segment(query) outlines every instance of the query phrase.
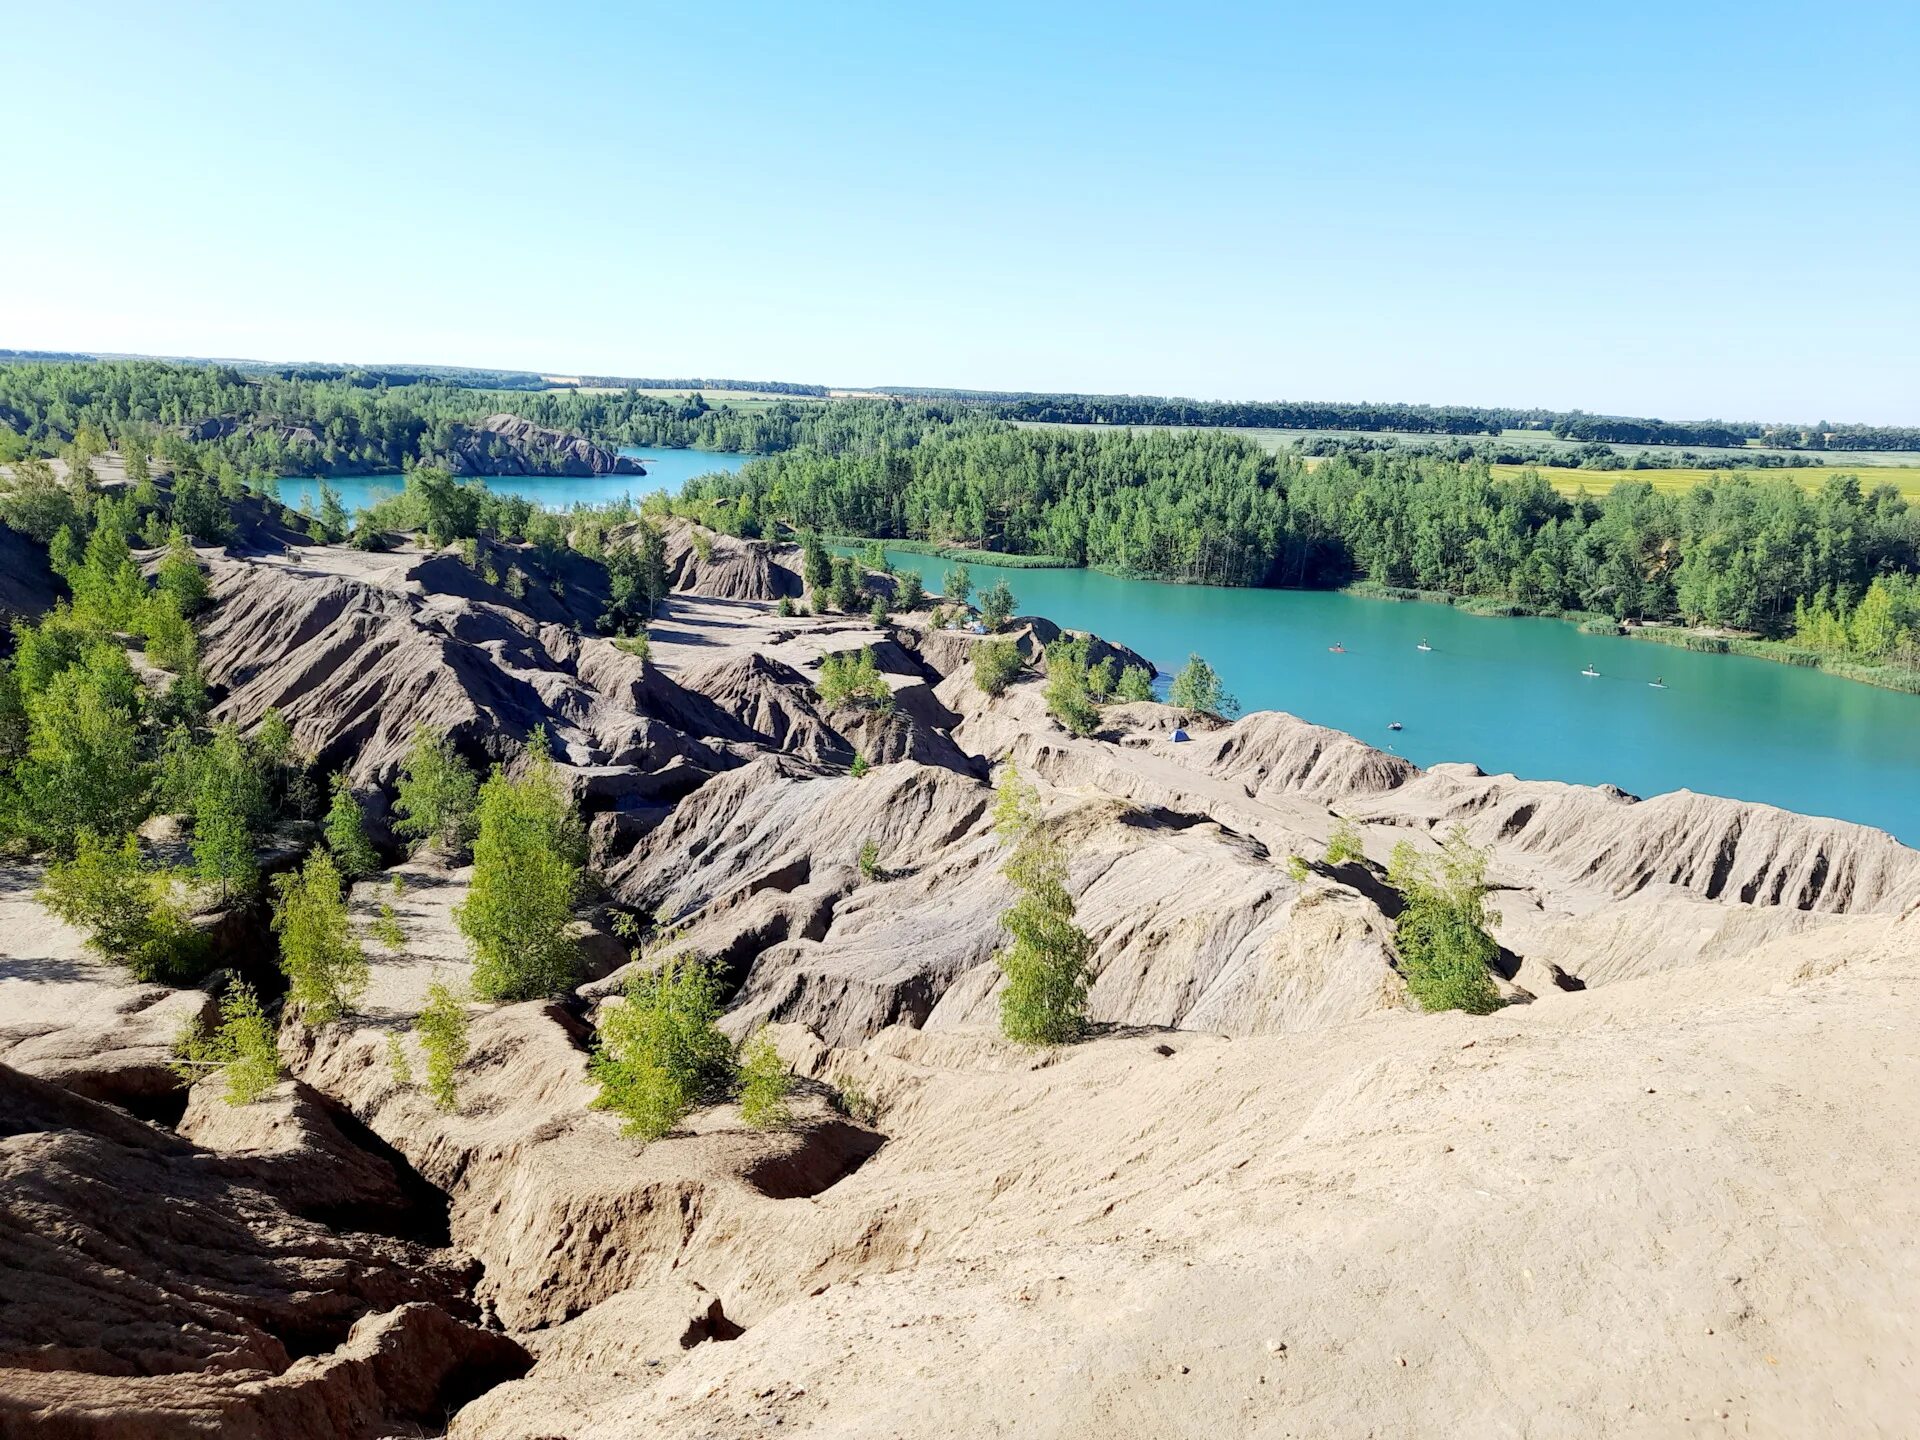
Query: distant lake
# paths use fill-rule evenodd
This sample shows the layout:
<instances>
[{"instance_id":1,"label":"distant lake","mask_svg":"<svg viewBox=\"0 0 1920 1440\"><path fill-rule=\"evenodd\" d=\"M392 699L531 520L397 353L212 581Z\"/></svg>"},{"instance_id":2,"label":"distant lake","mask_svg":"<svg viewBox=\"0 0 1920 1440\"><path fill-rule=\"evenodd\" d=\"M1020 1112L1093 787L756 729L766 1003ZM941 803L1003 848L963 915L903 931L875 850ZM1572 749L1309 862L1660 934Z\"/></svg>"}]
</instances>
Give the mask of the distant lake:
<instances>
[{"instance_id":1,"label":"distant lake","mask_svg":"<svg viewBox=\"0 0 1920 1440\"><path fill-rule=\"evenodd\" d=\"M629 495L636 499L658 491L677 494L687 479L710 473L733 473L755 457L749 454L668 448L623 447L619 453L642 462L646 475L614 475L579 477L537 476L488 476L481 479L493 493L519 495L546 509L566 509L577 503L595 505L615 502ZM332 477L326 482L339 493L349 512L401 491L405 480L397 473ZM319 484L306 477L286 477L279 484L282 503L298 509L306 497L319 504Z\"/></svg>"},{"instance_id":2,"label":"distant lake","mask_svg":"<svg viewBox=\"0 0 1920 1440\"><path fill-rule=\"evenodd\" d=\"M1481 618L1443 605L1366 599L1334 592L1206 587L1123 579L1087 570L1041 570L969 565L976 588L1005 578L1024 612L1127 644L1170 673L1193 651L1205 655L1247 709L1280 709L1422 763L1469 761L1491 772L1617 786L1642 796L1682 788L1876 825L1910 844L1920 843L1920 699L1809 670L1747 657L1708 655L1626 638L1588 635L1560 620ZM915 569L937 591L950 561L889 551L895 569Z\"/></svg>"}]
</instances>

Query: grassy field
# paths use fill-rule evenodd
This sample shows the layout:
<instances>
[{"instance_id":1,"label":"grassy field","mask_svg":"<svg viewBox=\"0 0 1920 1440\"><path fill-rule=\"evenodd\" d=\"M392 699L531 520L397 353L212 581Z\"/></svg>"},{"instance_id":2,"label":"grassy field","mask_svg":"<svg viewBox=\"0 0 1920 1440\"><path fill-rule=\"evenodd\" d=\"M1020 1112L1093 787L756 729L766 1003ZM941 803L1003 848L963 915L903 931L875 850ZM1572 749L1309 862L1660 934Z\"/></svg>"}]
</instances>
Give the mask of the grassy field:
<instances>
[{"instance_id":1,"label":"grassy field","mask_svg":"<svg viewBox=\"0 0 1920 1440\"><path fill-rule=\"evenodd\" d=\"M1604 493L1621 481L1645 481L1661 492L1684 491L1719 476L1730 476L1735 471L1682 468L1601 471L1549 468L1539 471L1560 493L1570 495L1583 488L1591 494ZM1809 490L1818 489L1831 474L1852 473L1858 476L1865 491L1882 484L1893 484L1909 501L1920 502L1920 465L1851 467L1830 465L1744 472L1759 478L1778 476L1789 477ZM1520 473L1527 467L1497 464L1493 469L1497 475L1512 476Z\"/></svg>"}]
</instances>

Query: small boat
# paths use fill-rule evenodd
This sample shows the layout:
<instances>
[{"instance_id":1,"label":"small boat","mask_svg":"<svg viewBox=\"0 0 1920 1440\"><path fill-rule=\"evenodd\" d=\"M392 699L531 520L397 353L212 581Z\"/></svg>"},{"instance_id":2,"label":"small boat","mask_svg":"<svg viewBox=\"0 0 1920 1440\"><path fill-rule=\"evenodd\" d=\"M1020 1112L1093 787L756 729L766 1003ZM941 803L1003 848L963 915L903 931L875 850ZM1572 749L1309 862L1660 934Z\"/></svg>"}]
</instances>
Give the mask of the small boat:
<instances>
[{"instance_id":1,"label":"small boat","mask_svg":"<svg viewBox=\"0 0 1920 1440\"><path fill-rule=\"evenodd\" d=\"M1433 648L1429 642L1423 637L1416 647L1418 651L1425 652L1430 652Z\"/></svg>"},{"instance_id":2,"label":"small boat","mask_svg":"<svg viewBox=\"0 0 1920 1440\"><path fill-rule=\"evenodd\" d=\"M1391 722L1387 728L1391 731L1400 731L1404 728L1401 722Z\"/></svg>"},{"instance_id":3,"label":"small boat","mask_svg":"<svg viewBox=\"0 0 1920 1440\"><path fill-rule=\"evenodd\" d=\"M1650 688L1666 688L1662 678L1656 677L1653 681L1649 682Z\"/></svg>"},{"instance_id":4,"label":"small boat","mask_svg":"<svg viewBox=\"0 0 1920 1440\"><path fill-rule=\"evenodd\" d=\"M1582 676L1590 678L1597 678L1600 672L1590 664L1580 672Z\"/></svg>"},{"instance_id":5,"label":"small boat","mask_svg":"<svg viewBox=\"0 0 1920 1440\"><path fill-rule=\"evenodd\" d=\"M1328 647L1330 653L1345 653L1345 649L1343 645L1337 642Z\"/></svg>"}]
</instances>

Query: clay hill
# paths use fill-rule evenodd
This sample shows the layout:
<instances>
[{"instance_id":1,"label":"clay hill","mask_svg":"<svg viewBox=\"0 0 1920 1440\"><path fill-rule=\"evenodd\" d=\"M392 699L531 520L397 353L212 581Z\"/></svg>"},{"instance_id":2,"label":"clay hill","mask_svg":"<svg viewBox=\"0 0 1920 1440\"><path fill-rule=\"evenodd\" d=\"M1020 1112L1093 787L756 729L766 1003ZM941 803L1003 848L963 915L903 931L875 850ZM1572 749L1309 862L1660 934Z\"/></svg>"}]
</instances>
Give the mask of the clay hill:
<instances>
[{"instance_id":1,"label":"clay hill","mask_svg":"<svg viewBox=\"0 0 1920 1440\"><path fill-rule=\"evenodd\" d=\"M307 547L204 556L216 596L201 632L219 715L247 727L278 706L303 745L383 810L415 724L440 725L474 762L503 758L544 725L587 820L606 899L581 919L590 972L563 1000L475 1008L456 1113L395 1082L387 1041L468 958L451 916L469 872L416 858L355 889L361 920L391 902L407 943L381 950L361 1012L317 1030L282 1027L290 1078L253 1107L169 1089L166 1046L207 995L126 982L34 903L31 865L0 875L0 1434L43 1435L840 1436L1907 1435L1920 1411L1920 854L1871 829L1685 792L1655 797L1410 763L1277 712L1209 726L1159 703L1107 706L1096 736L1076 739L1048 718L1041 695L1052 623L1014 622L1029 670L996 700L972 682L973 635L776 608L804 591L793 551L675 526L667 538L673 588L644 659L595 634L606 574L579 556ZM663 916L727 968L731 1033L767 1025L799 1079L792 1127L759 1133L723 1104L648 1146L622 1136L586 1075L595 1016L630 962L611 911ZM1093 1039L1051 1052L1018 1048L995 1031L1004 851L991 830L992 774L1009 759L1038 784L1093 951ZM1489 853L1504 1008L1488 1017L1420 1013L1398 973L1386 855L1401 839L1428 848L1457 824ZM869 647L895 701L885 712L819 701L822 660ZM1358 827L1361 859L1321 861L1341 820ZM520 570L521 596L482 580Z\"/></svg>"}]
</instances>

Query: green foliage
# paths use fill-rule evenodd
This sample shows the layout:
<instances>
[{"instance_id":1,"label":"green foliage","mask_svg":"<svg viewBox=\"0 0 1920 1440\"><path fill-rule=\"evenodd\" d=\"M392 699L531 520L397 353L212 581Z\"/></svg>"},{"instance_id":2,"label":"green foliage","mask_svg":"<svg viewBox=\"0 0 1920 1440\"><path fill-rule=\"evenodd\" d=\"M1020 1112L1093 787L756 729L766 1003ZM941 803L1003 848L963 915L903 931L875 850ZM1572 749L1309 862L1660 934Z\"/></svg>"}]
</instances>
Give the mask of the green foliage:
<instances>
[{"instance_id":1,"label":"green foliage","mask_svg":"<svg viewBox=\"0 0 1920 1440\"><path fill-rule=\"evenodd\" d=\"M176 528L170 536L167 551L157 570L156 581L160 593L171 596L181 616L191 616L205 604L210 594L210 585L182 531Z\"/></svg>"},{"instance_id":2,"label":"green foliage","mask_svg":"<svg viewBox=\"0 0 1920 1440\"><path fill-rule=\"evenodd\" d=\"M1117 683L1117 668L1113 656L1106 656L1096 665L1090 666L1086 671L1085 687L1090 698L1096 703L1103 703L1112 697Z\"/></svg>"},{"instance_id":3,"label":"green foliage","mask_svg":"<svg viewBox=\"0 0 1920 1440\"><path fill-rule=\"evenodd\" d=\"M104 959L126 966L138 981L184 982L197 975L205 962L206 939L194 929L172 897L172 876L146 867L137 839L129 833L115 843L83 830L78 836L73 859L51 863L37 898L52 914L89 933L86 945Z\"/></svg>"},{"instance_id":4,"label":"green foliage","mask_svg":"<svg viewBox=\"0 0 1920 1440\"><path fill-rule=\"evenodd\" d=\"M61 855L72 855L81 831L118 836L135 828L146 815L153 771L143 756L140 726L142 690L121 648L105 642L88 644L76 662L42 680L42 671L56 657L39 646L23 645L16 661L26 722L26 749L15 770L19 825L29 838Z\"/></svg>"},{"instance_id":5,"label":"green foliage","mask_svg":"<svg viewBox=\"0 0 1920 1440\"><path fill-rule=\"evenodd\" d=\"M783 619L793 617L795 610L792 600L788 597L782 596L777 603L775 609L776 616Z\"/></svg>"},{"instance_id":6,"label":"green foliage","mask_svg":"<svg viewBox=\"0 0 1920 1440\"><path fill-rule=\"evenodd\" d=\"M389 950L397 953L405 949L407 942L405 933L398 920L397 914L390 903L380 902L375 920L370 927L371 934Z\"/></svg>"},{"instance_id":7,"label":"green foliage","mask_svg":"<svg viewBox=\"0 0 1920 1440\"><path fill-rule=\"evenodd\" d=\"M817 608L833 580L832 558L816 532L808 531L801 536L803 575L807 589Z\"/></svg>"},{"instance_id":8,"label":"green foliage","mask_svg":"<svg viewBox=\"0 0 1920 1440\"><path fill-rule=\"evenodd\" d=\"M1395 846L1389 867L1389 881L1401 894L1405 907L1396 922L1396 945L1409 992L1428 1011L1458 1009L1473 1014L1488 1014L1503 1004L1488 969L1499 953L1488 927L1500 918L1485 908L1487 855L1471 846L1463 827L1455 827L1437 856L1422 856L1407 840Z\"/></svg>"},{"instance_id":9,"label":"green foliage","mask_svg":"<svg viewBox=\"0 0 1920 1440\"><path fill-rule=\"evenodd\" d=\"M1088 641L1083 638L1074 638L1063 635L1046 649L1048 678L1044 693L1048 712L1072 734L1083 737L1092 735L1099 728L1100 712L1089 692Z\"/></svg>"},{"instance_id":10,"label":"green foliage","mask_svg":"<svg viewBox=\"0 0 1920 1440\"><path fill-rule=\"evenodd\" d=\"M879 847L876 841L870 838L862 842L857 858L857 866L862 878L869 881L874 881L884 878L885 872L879 864Z\"/></svg>"},{"instance_id":11,"label":"green foliage","mask_svg":"<svg viewBox=\"0 0 1920 1440\"><path fill-rule=\"evenodd\" d=\"M479 793L472 883L466 900L454 909L455 920L474 953L473 988L483 1000L520 1000L558 993L573 981L579 967L578 944L570 929L573 909L582 892L585 843L580 820L546 750L545 734L535 731L517 779L497 766Z\"/></svg>"},{"instance_id":12,"label":"green foliage","mask_svg":"<svg viewBox=\"0 0 1920 1440\"><path fill-rule=\"evenodd\" d=\"M857 779L864 778L871 768L870 764L862 753L856 752L849 766L849 773L852 778Z\"/></svg>"},{"instance_id":13,"label":"green foliage","mask_svg":"<svg viewBox=\"0 0 1920 1440\"><path fill-rule=\"evenodd\" d=\"M877 1125L881 1114L881 1106L866 1090L857 1077L837 1073L829 1081L832 1091L832 1102L836 1110L859 1123L869 1126Z\"/></svg>"},{"instance_id":14,"label":"green foliage","mask_svg":"<svg viewBox=\"0 0 1920 1440\"><path fill-rule=\"evenodd\" d=\"M753 1129L781 1129L792 1121L789 1097L792 1087L792 1074L763 1026L741 1047L737 1073L737 1093L743 1121Z\"/></svg>"},{"instance_id":15,"label":"green foliage","mask_svg":"<svg viewBox=\"0 0 1920 1440\"><path fill-rule=\"evenodd\" d=\"M226 1083L224 1098L229 1105L250 1104L266 1096L280 1081L281 1063L274 1031L254 991L244 983L234 982L222 997L219 1024L211 1034L203 1033L195 1021L190 1021L175 1041L174 1072L187 1084L212 1070L222 1073Z\"/></svg>"},{"instance_id":16,"label":"green foliage","mask_svg":"<svg viewBox=\"0 0 1920 1440\"><path fill-rule=\"evenodd\" d=\"M616 648L645 662L650 659L651 651L650 635L643 631L635 635L616 637L612 641Z\"/></svg>"},{"instance_id":17,"label":"green foliage","mask_svg":"<svg viewBox=\"0 0 1920 1440\"><path fill-rule=\"evenodd\" d=\"M1009 760L1003 767L995 783L995 802L992 814L992 824L996 835L1003 843L1014 844L1038 823L1041 813L1039 796L1034 786L1020 775L1015 764Z\"/></svg>"},{"instance_id":18,"label":"green foliage","mask_svg":"<svg viewBox=\"0 0 1920 1440\"><path fill-rule=\"evenodd\" d=\"M942 597L948 603L963 606L967 604L972 593L972 582L970 572L965 564L950 567L944 574L942 585Z\"/></svg>"},{"instance_id":19,"label":"green foliage","mask_svg":"<svg viewBox=\"0 0 1920 1440\"><path fill-rule=\"evenodd\" d=\"M979 607L983 626L989 633L996 633L1005 628L1012 617L1017 603L1013 593L1003 578L996 582L994 586L979 596Z\"/></svg>"},{"instance_id":20,"label":"green foliage","mask_svg":"<svg viewBox=\"0 0 1920 1440\"><path fill-rule=\"evenodd\" d=\"M1027 1045L1055 1045L1075 1041L1085 1033L1090 939L1074 922L1075 904L1067 888L1067 859L1064 849L1035 825L1029 825L1021 834L1003 871L1014 884L1019 898L1000 918L1012 941L994 956L1006 979L1000 995L1001 1029L1008 1039Z\"/></svg>"},{"instance_id":21,"label":"green foliage","mask_svg":"<svg viewBox=\"0 0 1920 1440\"><path fill-rule=\"evenodd\" d=\"M341 874L351 880L375 873L380 867L380 858L367 835L362 810L343 774L335 774L331 788L332 798L323 826L326 843Z\"/></svg>"},{"instance_id":22,"label":"green foliage","mask_svg":"<svg viewBox=\"0 0 1920 1440\"><path fill-rule=\"evenodd\" d=\"M631 634L651 621L672 588L665 557L664 531L649 519L637 524L629 540L613 547L606 556L610 600L598 622L603 633Z\"/></svg>"},{"instance_id":23,"label":"green foliage","mask_svg":"<svg viewBox=\"0 0 1920 1440\"><path fill-rule=\"evenodd\" d=\"M1310 866L1303 856L1295 854L1289 856L1286 865L1289 876L1296 884L1304 884L1310 876Z\"/></svg>"},{"instance_id":24,"label":"green foliage","mask_svg":"<svg viewBox=\"0 0 1920 1440\"><path fill-rule=\"evenodd\" d=\"M625 1132L651 1141L671 1131L700 1100L722 1090L732 1078L732 1048L716 1026L723 999L718 975L696 956L668 957L657 972L637 970L629 979L622 1001L603 1010L598 1043L589 1069L602 1088L594 1104L622 1115Z\"/></svg>"},{"instance_id":25,"label":"green foliage","mask_svg":"<svg viewBox=\"0 0 1920 1440\"><path fill-rule=\"evenodd\" d=\"M1012 641L989 641L975 642L972 651L972 673L978 689L991 696L1001 695L1017 677L1024 665L1024 659L1017 644Z\"/></svg>"},{"instance_id":26,"label":"green foliage","mask_svg":"<svg viewBox=\"0 0 1920 1440\"><path fill-rule=\"evenodd\" d=\"M1169 694L1169 702L1174 706L1227 717L1238 715L1239 701L1225 691L1221 680L1208 662L1197 654L1190 654L1188 661L1175 676Z\"/></svg>"},{"instance_id":27,"label":"green foliage","mask_svg":"<svg viewBox=\"0 0 1920 1440\"><path fill-rule=\"evenodd\" d=\"M831 564L831 577L827 592L827 600L834 610L850 614L858 605L861 592L859 573L853 561L846 557L834 557Z\"/></svg>"},{"instance_id":28,"label":"green foliage","mask_svg":"<svg viewBox=\"0 0 1920 1440\"><path fill-rule=\"evenodd\" d=\"M471 837L478 782L471 769L461 759L443 732L422 725L415 729L397 789L395 831L420 843L434 843L452 855L463 850Z\"/></svg>"},{"instance_id":29,"label":"green foliage","mask_svg":"<svg viewBox=\"0 0 1920 1440\"><path fill-rule=\"evenodd\" d=\"M386 1038L386 1050L391 1079L394 1086L401 1089L410 1088L413 1082L412 1068L401 1036L395 1033L389 1033Z\"/></svg>"},{"instance_id":30,"label":"green foliage","mask_svg":"<svg viewBox=\"0 0 1920 1440\"><path fill-rule=\"evenodd\" d=\"M893 707L893 696L890 687L879 671L871 647L856 652L830 655L823 657L818 691L822 703L831 709L847 704L887 711Z\"/></svg>"},{"instance_id":31,"label":"green foliage","mask_svg":"<svg viewBox=\"0 0 1920 1440\"><path fill-rule=\"evenodd\" d=\"M876 593L873 598L869 611L869 621L876 628L884 628L890 624L891 616L884 596Z\"/></svg>"},{"instance_id":32,"label":"green foliage","mask_svg":"<svg viewBox=\"0 0 1920 1440\"><path fill-rule=\"evenodd\" d=\"M925 604L925 594L923 581L918 571L909 569L899 575L894 599L899 609L906 611L914 611L919 609Z\"/></svg>"},{"instance_id":33,"label":"green foliage","mask_svg":"<svg viewBox=\"0 0 1920 1440\"><path fill-rule=\"evenodd\" d=\"M1355 862L1365 862L1365 854L1363 837L1357 825L1343 817L1336 821L1330 836L1324 858L1326 865L1334 866Z\"/></svg>"},{"instance_id":34,"label":"green foliage","mask_svg":"<svg viewBox=\"0 0 1920 1440\"><path fill-rule=\"evenodd\" d=\"M302 1019L310 1025L326 1024L351 1010L363 995L369 979L369 965L349 922L340 873L327 850L314 851L300 871L276 875L273 926L280 939L280 964L289 981L289 998L300 1006Z\"/></svg>"},{"instance_id":35,"label":"green foliage","mask_svg":"<svg viewBox=\"0 0 1920 1440\"><path fill-rule=\"evenodd\" d=\"M455 1074L466 1059L470 1050L468 1016L464 1000L448 985L437 980L429 986L427 1003L411 1027L426 1057L426 1089L438 1108L449 1113L459 1108Z\"/></svg>"},{"instance_id":36,"label":"green foliage","mask_svg":"<svg viewBox=\"0 0 1920 1440\"><path fill-rule=\"evenodd\" d=\"M865 569L886 574L892 574L892 565L887 555L884 542L876 539L868 541L860 548L859 563Z\"/></svg>"},{"instance_id":37,"label":"green foliage","mask_svg":"<svg viewBox=\"0 0 1920 1440\"><path fill-rule=\"evenodd\" d=\"M71 490L57 478L51 465L42 458L21 458L11 462L12 477L0 491L0 521L41 544L49 544L60 529L76 532L83 528L83 520Z\"/></svg>"}]
</instances>

